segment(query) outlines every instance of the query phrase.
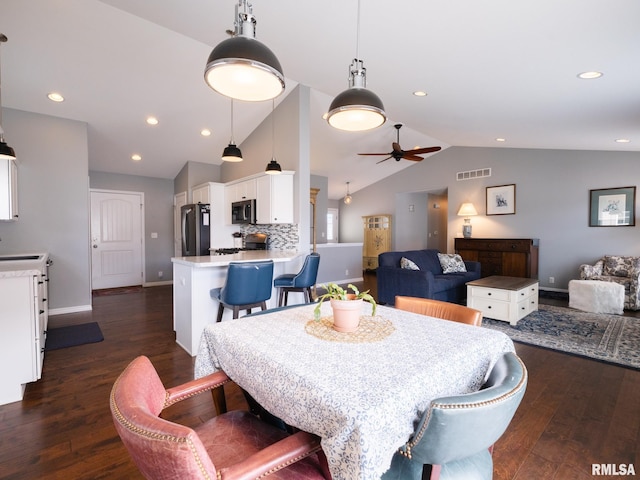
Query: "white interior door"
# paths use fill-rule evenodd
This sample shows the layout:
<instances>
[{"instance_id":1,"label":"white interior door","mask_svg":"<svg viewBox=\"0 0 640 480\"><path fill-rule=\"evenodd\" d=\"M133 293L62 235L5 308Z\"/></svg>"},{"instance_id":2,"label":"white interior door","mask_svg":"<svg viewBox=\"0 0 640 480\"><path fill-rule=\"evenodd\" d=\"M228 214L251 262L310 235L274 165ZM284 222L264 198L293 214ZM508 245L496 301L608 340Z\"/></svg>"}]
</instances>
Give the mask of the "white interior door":
<instances>
[{"instance_id":1,"label":"white interior door","mask_svg":"<svg viewBox=\"0 0 640 480\"><path fill-rule=\"evenodd\" d=\"M181 241L182 243L181 232L181 207L187 204L187 192L182 192L174 195L174 256L178 257L182 256L182 248Z\"/></svg>"},{"instance_id":2,"label":"white interior door","mask_svg":"<svg viewBox=\"0 0 640 480\"><path fill-rule=\"evenodd\" d=\"M91 235L92 269L92 290L143 284L142 259L142 193L91 191Z\"/></svg>"}]
</instances>

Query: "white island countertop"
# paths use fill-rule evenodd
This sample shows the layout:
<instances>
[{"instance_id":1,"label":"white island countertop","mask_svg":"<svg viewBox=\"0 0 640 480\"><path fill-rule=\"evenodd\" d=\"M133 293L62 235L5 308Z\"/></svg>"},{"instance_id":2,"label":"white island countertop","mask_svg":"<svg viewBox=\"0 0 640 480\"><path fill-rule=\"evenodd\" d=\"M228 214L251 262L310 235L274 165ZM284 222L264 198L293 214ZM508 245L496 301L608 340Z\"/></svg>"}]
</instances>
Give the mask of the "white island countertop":
<instances>
[{"instance_id":1,"label":"white island countertop","mask_svg":"<svg viewBox=\"0 0 640 480\"><path fill-rule=\"evenodd\" d=\"M273 260L274 263L281 262L288 262L304 253L293 250L288 250L284 251L278 250L245 250L235 254L221 255L178 257L173 257L171 262L196 268L217 267L224 267L228 266L230 262L245 262L267 260Z\"/></svg>"}]
</instances>

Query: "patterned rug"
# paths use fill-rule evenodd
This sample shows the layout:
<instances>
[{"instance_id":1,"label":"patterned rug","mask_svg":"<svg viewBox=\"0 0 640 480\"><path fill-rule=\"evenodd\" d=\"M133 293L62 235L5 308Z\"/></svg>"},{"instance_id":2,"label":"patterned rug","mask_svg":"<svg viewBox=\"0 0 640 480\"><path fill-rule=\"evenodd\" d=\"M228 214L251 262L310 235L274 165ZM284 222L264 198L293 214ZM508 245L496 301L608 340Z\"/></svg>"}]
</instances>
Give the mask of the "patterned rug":
<instances>
[{"instance_id":1,"label":"patterned rug","mask_svg":"<svg viewBox=\"0 0 640 480\"><path fill-rule=\"evenodd\" d=\"M539 310L528 315L513 326L506 322L483 318L483 326L504 332L514 341L543 347L637 369L640 369L640 319L616 315L587 313L568 308L548 305L540 305Z\"/></svg>"}]
</instances>

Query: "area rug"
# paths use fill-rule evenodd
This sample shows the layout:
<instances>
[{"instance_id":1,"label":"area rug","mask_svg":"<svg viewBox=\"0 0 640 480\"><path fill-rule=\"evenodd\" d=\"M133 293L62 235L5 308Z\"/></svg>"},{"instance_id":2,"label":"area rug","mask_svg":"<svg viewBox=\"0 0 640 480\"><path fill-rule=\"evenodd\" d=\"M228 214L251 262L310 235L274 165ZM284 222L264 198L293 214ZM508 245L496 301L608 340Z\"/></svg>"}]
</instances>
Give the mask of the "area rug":
<instances>
[{"instance_id":1,"label":"area rug","mask_svg":"<svg viewBox=\"0 0 640 480\"><path fill-rule=\"evenodd\" d=\"M534 345L603 361L640 370L640 318L582 312L574 309L549 305L540 305L539 310L526 316L513 326L506 322L483 318L483 326L504 332L514 341Z\"/></svg>"},{"instance_id":2,"label":"area rug","mask_svg":"<svg viewBox=\"0 0 640 480\"><path fill-rule=\"evenodd\" d=\"M48 351L86 344L100 342L105 339L97 322L88 323L49 329L47 333L45 345L45 350Z\"/></svg>"}]
</instances>

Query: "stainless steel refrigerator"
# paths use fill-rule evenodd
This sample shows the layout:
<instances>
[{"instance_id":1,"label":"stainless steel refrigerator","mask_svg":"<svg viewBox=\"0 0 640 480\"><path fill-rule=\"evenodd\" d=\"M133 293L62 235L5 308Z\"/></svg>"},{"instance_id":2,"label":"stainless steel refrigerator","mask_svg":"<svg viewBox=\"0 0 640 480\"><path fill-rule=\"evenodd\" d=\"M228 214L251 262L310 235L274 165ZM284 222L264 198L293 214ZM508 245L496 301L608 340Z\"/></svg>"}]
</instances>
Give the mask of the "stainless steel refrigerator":
<instances>
[{"instance_id":1,"label":"stainless steel refrigerator","mask_svg":"<svg viewBox=\"0 0 640 480\"><path fill-rule=\"evenodd\" d=\"M182 206L181 211L182 252L182 256L205 256L210 254L209 250L210 246L210 204L190 204Z\"/></svg>"}]
</instances>

